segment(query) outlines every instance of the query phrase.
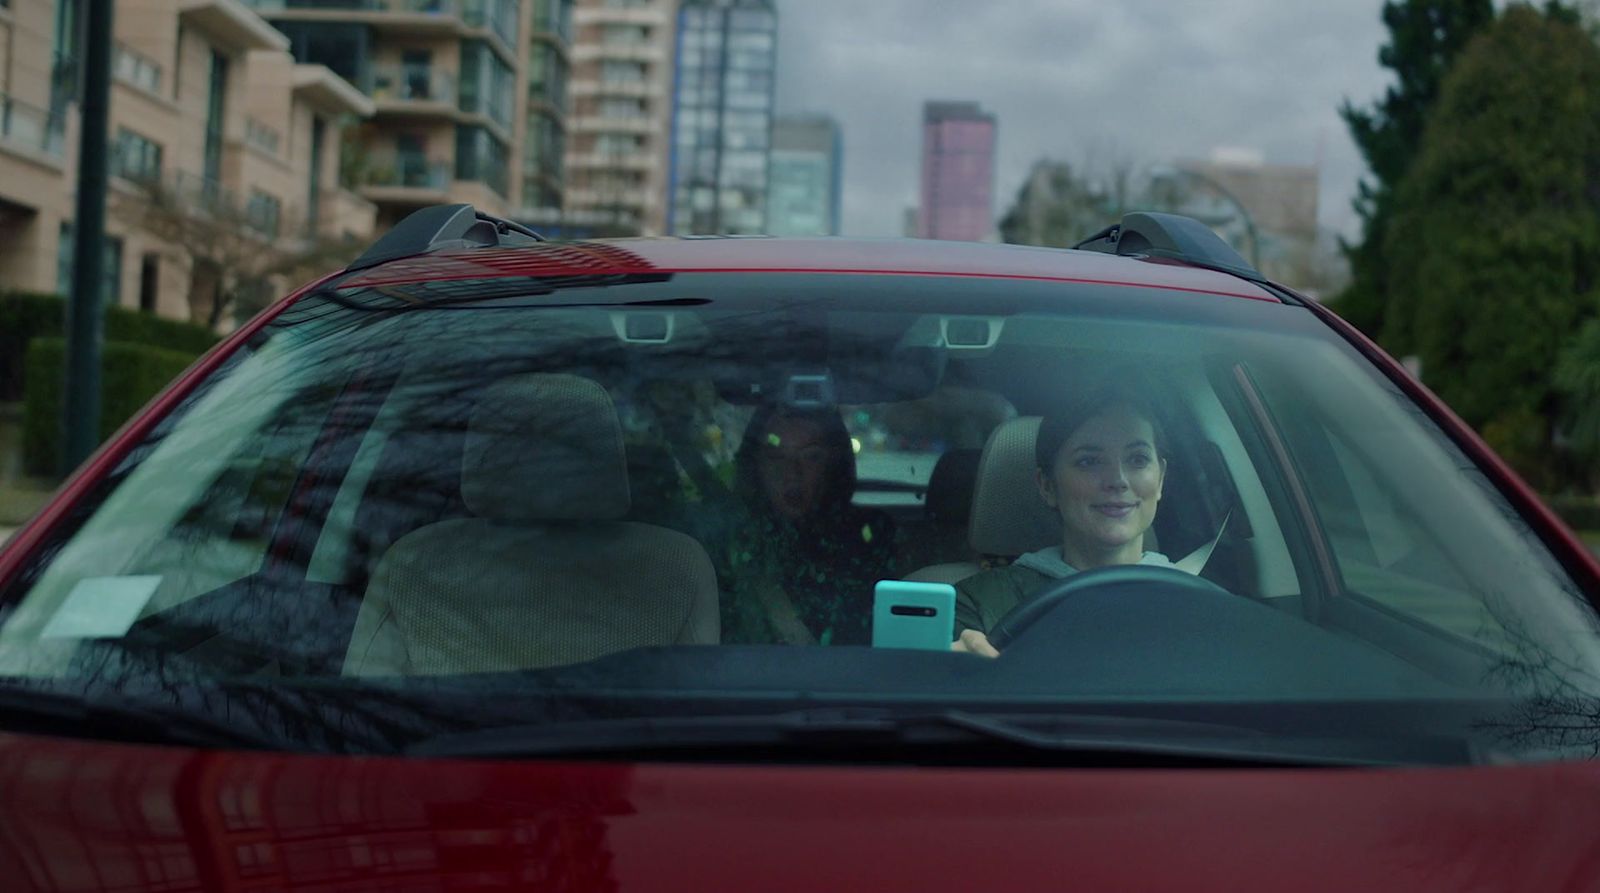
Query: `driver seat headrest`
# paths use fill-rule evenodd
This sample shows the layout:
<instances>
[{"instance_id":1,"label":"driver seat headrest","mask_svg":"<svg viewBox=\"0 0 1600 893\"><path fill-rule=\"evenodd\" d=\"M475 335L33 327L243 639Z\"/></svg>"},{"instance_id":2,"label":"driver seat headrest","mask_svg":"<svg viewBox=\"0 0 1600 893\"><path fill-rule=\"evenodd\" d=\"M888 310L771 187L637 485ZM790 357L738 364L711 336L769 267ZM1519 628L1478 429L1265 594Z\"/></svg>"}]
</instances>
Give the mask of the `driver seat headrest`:
<instances>
[{"instance_id":1,"label":"driver seat headrest","mask_svg":"<svg viewBox=\"0 0 1600 893\"><path fill-rule=\"evenodd\" d=\"M1058 517L1040 498L1035 478L1035 444L1041 420L1039 416L1023 416L1006 421L994 430L984 448L979 463L973 496L969 534L970 546L981 555L1016 556L1060 543L1061 522Z\"/></svg>"}]
</instances>

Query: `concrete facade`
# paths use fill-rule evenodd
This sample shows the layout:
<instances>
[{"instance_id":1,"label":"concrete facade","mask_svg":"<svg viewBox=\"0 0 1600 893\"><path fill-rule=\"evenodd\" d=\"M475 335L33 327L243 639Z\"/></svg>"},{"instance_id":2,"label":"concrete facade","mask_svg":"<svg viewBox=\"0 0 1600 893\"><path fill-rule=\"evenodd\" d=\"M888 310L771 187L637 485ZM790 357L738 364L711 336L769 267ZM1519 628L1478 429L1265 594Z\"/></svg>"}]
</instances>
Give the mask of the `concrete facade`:
<instances>
[{"instance_id":1,"label":"concrete facade","mask_svg":"<svg viewBox=\"0 0 1600 893\"><path fill-rule=\"evenodd\" d=\"M535 217L562 204L568 13L572 0L408 0L380 3L363 0L250 0L253 6L289 38L291 51L299 62L325 64L371 98L377 110L354 141L356 161L344 170L345 179L364 197L377 204L379 229L387 228L423 205L467 201L485 212L506 217Z\"/></svg>"},{"instance_id":2,"label":"concrete facade","mask_svg":"<svg viewBox=\"0 0 1600 893\"><path fill-rule=\"evenodd\" d=\"M259 211L260 239L286 248L324 237L370 238L374 225L376 206L338 186L340 134L349 118L372 114L372 103L321 66L295 65L283 36L237 0L117 0L108 158L112 173L106 226L110 242L107 290L119 303L179 319L204 316L189 254L117 209L131 206L154 189L174 197L192 197L194 215L219 214L222 202ZM77 104L62 75L74 49L62 35L75 0L15 0L10 9L0 9L0 44L13 48L0 65L0 94L23 114L0 132L0 288L60 293L69 285L70 231L76 182Z\"/></svg>"},{"instance_id":3,"label":"concrete facade","mask_svg":"<svg viewBox=\"0 0 1600 893\"><path fill-rule=\"evenodd\" d=\"M672 101L673 59L677 0L578 0L574 15L572 114L568 135L566 164L569 180L564 221L569 229L597 233L659 235L666 231L666 202Z\"/></svg>"}]
</instances>

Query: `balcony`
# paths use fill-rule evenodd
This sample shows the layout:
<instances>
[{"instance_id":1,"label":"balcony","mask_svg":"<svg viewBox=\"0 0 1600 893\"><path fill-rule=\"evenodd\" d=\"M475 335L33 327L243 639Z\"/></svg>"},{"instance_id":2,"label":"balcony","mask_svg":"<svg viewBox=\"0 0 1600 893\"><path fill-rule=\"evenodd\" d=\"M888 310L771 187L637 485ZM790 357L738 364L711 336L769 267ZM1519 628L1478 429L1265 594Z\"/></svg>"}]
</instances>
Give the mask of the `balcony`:
<instances>
[{"instance_id":1,"label":"balcony","mask_svg":"<svg viewBox=\"0 0 1600 893\"><path fill-rule=\"evenodd\" d=\"M672 15L666 3L651 7L581 6L573 9L573 25L578 28L591 25L620 24L666 27L670 24Z\"/></svg>"},{"instance_id":2,"label":"balcony","mask_svg":"<svg viewBox=\"0 0 1600 893\"><path fill-rule=\"evenodd\" d=\"M658 154L642 149L624 153L587 152L567 154L565 160L569 168L583 168L591 170L614 170L648 172L656 170L660 165Z\"/></svg>"},{"instance_id":3,"label":"balcony","mask_svg":"<svg viewBox=\"0 0 1600 893\"><path fill-rule=\"evenodd\" d=\"M588 79L581 80L575 79L571 82L570 92L573 97L606 97L652 99L665 97L665 85L647 80L619 82Z\"/></svg>"},{"instance_id":4,"label":"balcony","mask_svg":"<svg viewBox=\"0 0 1600 893\"><path fill-rule=\"evenodd\" d=\"M650 63L664 63L667 57L665 48L658 43L649 41L607 43L598 45L584 44L573 48L572 55L575 62L587 62L599 60L611 60Z\"/></svg>"},{"instance_id":5,"label":"balcony","mask_svg":"<svg viewBox=\"0 0 1600 893\"><path fill-rule=\"evenodd\" d=\"M455 80L449 73L422 67L380 67L373 69L371 95L378 113L440 114L455 117L458 93Z\"/></svg>"},{"instance_id":6,"label":"balcony","mask_svg":"<svg viewBox=\"0 0 1600 893\"><path fill-rule=\"evenodd\" d=\"M27 104L0 93L0 145L33 155L46 157L59 163L65 157L65 124L64 115Z\"/></svg>"},{"instance_id":7,"label":"balcony","mask_svg":"<svg viewBox=\"0 0 1600 893\"><path fill-rule=\"evenodd\" d=\"M421 156L397 155L374 158L360 192L362 197L377 204L400 204L407 205L441 203L448 201L448 191L452 182L452 165L447 161L431 160Z\"/></svg>"},{"instance_id":8,"label":"balcony","mask_svg":"<svg viewBox=\"0 0 1600 893\"><path fill-rule=\"evenodd\" d=\"M264 18L281 21L356 22L393 34L439 38L466 36L476 29L484 27L482 14L474 10L465 12L461 0L246 0ZM514 27L509 41L498 29L494 32L508 52L516 45Z\"/></svg>"},{"instance_id":9,"label":"balcony","mask_svg":"<svg viewBox=\"0 0 1600 893\"><path fill-rule=\"evenodd\" d=\"M597 115L586 115L570 119L570 126L573 131L585 133L609 133L653 135L662 129L662 123L655 118L646 116L612 117Z\"/></svg>"},{"instance_id":10,"label":"balcony","mask_svg":"<svg viewBox=\"0 0 1600 893\"><path fill-rule=\"evenodd\" d=\"M265 21L241 0L179 0L180 23L197 30L216 42L246 50L260 49L286 51L290 48L288 38Z\"/></svg>"}]
</instances>

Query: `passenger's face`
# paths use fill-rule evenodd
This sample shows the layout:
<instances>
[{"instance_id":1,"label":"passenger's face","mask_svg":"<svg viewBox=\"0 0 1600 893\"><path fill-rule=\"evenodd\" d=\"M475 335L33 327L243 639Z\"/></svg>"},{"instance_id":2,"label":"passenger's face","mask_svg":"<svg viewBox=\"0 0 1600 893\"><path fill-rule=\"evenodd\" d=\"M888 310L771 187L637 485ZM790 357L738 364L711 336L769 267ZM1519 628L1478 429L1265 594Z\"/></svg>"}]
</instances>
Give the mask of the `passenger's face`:
<instances>
[{"instance_id":1,"label":"passenger's face","mask_svg":"<svg viewBox=\"0 0 1600 893\"><path fill-rule=\"evenodd\" d=\"M1152 524L1161 495L1166 464L1157 454L1152 424L1129 407L1115 407L1089 419L1073 432L1057 454L1052 476L1039 478L1041 493L1047 503L1057 510L1063 520L1064 549L1068 558L1110 557L1117 561L1137 561L1142 551L1142 537Z\"/></svg>"},{"instance_id":2,"label":"passenger's face","mask_svg":"<svg viewBox=\"0 0 1600 893\"><path fill-rule=\"evenodd\" d=\"M760 444L758 455L758 467L761 483L769 503L777 514L790 520L800 520L815 512L824 501L829 457L822 428L812 420L778 417L769 422Z\"/></svg>"}]
</instances>

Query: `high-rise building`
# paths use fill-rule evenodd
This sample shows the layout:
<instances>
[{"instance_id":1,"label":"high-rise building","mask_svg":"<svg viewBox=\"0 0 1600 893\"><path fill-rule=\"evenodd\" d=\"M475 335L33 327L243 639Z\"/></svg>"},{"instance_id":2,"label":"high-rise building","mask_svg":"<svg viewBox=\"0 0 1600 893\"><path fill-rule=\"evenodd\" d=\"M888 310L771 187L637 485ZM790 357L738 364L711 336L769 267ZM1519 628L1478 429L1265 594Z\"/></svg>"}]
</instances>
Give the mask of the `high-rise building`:
<instances>
[{"instance_id":1,"label":"high-rise building","mask_svg":"<svg viewBox=\"0 0 1600 893\"><path fill-rule=\"evenodd\" d=\"M918 237L965 241L981 241L989 238L993 228L993 189L996 125L994 115L983 112L976 102L927 102L924 111Z\"/></svg>"},{"instance_id":2,"label":"high-rise building","mask_svg":"<svg viewBox=\"0 0 1600 893\"><path fill-rule=\"evenodd\" d=\"M549 68L530 78L529 68L535 48L561 42L562 9L572 0L550 0L525 4L516 0L395 0L381 4L366 0L248 0L290 39L292 52L298 61L324 64L371 96L377 112L364 131L347 175L359 181L360 192L379 206L380 224L391 224L422 205L466 201L493 214L511 215L524 206L524 166L534 170L533 202L541 204L557 201L549 192L560 187L560 160L549 152L528 154L521 143L527 139L530 106L559 118L559 110L547 102L551 81ZM541 64L556 66L555 84L564 80L562 53L541 51ZM563 142L556 133L547 147L559 153ZM535 84L539 95L525 95L523 86Z\"/></svg>"},{"instance_id":3,"label":"high-rise building","mask_svg":"<svg viewBox=\"0 0 1600 893\"><path fill-rule=\"evenodd\" d=\"M526 65L526 119L520 142L521 182L515 217L540 226L561 213L568 180L566 143L570 124L569 81L571 66L569 54L573 39L573 0L530 0L526 7L531 13Z\"/></svg>"},{"instance_id":4,"label":"high-rise building","mask_svg":"<svg viewBox=\"0 0 1600 893\"><path fill-rule=\"evenodd\" d=\"M777 14L773 0L684 0L678 16L671 178L668 193L669 231L679 234L748 234L764 232L767 222L768 156L772 126L776 61Z\"/></svg>"},{"instance_id":5,"label":"high-rise building","mask_svg":"<svg viewBox=\"0 0 1600 893\"><path fill-rule=\"evenodd\" d=\"M773 235L814 236L839 234L842 190L842 141L839 127L832 119L824 116L780 117L774 124L770 157L767 231Z\"/></svg>"},{"instance_id":6,"label":"high-rise building","mask_svg":"<svg viewBox=\"0 0 1600 893\"><path fill-rule=\"evenodd\" d=\"M579 0L575 13L576 27L573 44L572 117L568 138L568 182L562 231L572 234L658 235L666 231L666 189L672 94L675 0Z\"/></svg>"},{"instance_id":7,"label":"high-rise building","mask_svg":"<svg viewBox=\"0 0 1600 893\"><path fill-rule=\"evenodd\" d=\"M103 294L106 301L170 317L210 319L220 275L214 246L175 241L174 232L200 233L262 257L294 254L321 240L371 238L376 212L374 205L340 185L340 148L346 120L372 115L374 103L324 65L296 64L285 36L237 0L117 0L108 127L110 172ZM72 283L74 195L78 177L77 132L82 0L0 0L0 188L0 288L66 294Z\"/></svg>"}]
</instances>

